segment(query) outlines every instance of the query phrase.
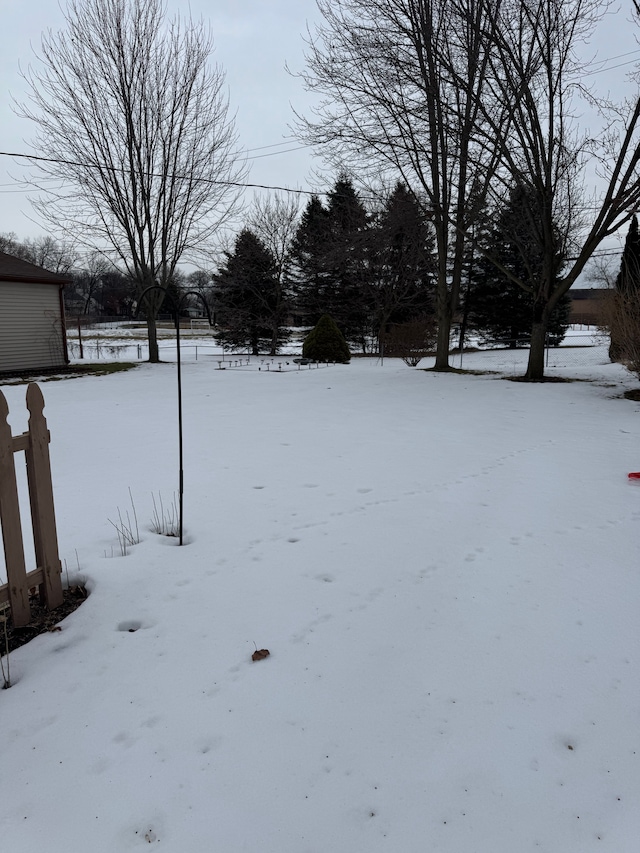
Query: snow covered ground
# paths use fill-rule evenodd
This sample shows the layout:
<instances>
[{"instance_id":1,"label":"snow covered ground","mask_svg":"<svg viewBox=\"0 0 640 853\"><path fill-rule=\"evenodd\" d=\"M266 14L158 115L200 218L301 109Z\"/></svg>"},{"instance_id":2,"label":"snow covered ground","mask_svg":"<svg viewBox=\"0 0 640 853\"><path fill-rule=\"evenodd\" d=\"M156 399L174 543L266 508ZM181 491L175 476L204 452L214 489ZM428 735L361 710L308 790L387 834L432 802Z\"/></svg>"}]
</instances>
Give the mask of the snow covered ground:
<instances>
[{"instance_id":1,"label":"snow covered ground","mask_svg":"<svg viewBox=\"0 0 640 853\"><path fill-rule=\"evenodd\" d=\"M579 382L526 385L494 375L433 375L392 360L354 360L350 365L298 371L219 370L210 358L183 364L186 545L151 532L152 494L170 504L178 480L175 364L143 365L127 373L42 383L49 426L61 555L72 576L86 581L91 597L56 631L10 654L13 688L0 692L0 840L13 853L118 853L153 848L171 853L556 853L636 853L640 844L640 490L626 475L640 469L640 405L620 398L636 382L600 350L586 363L551 366L549 373ZM142 539L123 558L110 520L131 510L130 488ZM4 386L15 433L26 426L25 386ZM482 367L480 355L465 357L464 368ZM254 649L270 649L270 657L252 662Z\"/></svg>"}]
</instances>

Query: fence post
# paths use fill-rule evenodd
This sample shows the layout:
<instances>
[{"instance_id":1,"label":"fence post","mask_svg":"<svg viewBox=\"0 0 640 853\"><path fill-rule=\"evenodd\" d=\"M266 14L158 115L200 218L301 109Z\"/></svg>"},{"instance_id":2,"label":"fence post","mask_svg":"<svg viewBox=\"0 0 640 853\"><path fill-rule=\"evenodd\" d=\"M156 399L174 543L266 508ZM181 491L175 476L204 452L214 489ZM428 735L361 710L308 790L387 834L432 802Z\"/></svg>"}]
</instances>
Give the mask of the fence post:
<instances>
[{"instance_id":1,"label":"fence post","mask_svg":"<svg viewBox=\"0 0 640 853\"><path fill-rule=\"evenodd\" d=\"M30 442L26 452L27 470L36 562L43 571L43 583L41 589L48 609L54 609L63 603L63 594L61 576L62 568L59 556L50 465L49 448L50 435L43 412L45 402L38 384L30 383L27 388L26 405L30 413L29 424Z\"/></svg>"},{"instance_id":2,"label":"fence post","mask_svg":"<svg viewBox=\"0 0 640 853\"><path fill-rule=\"evenodd\" d=\"M28 625L31 620L29 601L29 591L26 572L14 458L13 440L10 426L7 421L9 410L5 397L0 390L0 519L2 530L9 599L14 627L22 627Z\"/></svg>"}]
</instances>

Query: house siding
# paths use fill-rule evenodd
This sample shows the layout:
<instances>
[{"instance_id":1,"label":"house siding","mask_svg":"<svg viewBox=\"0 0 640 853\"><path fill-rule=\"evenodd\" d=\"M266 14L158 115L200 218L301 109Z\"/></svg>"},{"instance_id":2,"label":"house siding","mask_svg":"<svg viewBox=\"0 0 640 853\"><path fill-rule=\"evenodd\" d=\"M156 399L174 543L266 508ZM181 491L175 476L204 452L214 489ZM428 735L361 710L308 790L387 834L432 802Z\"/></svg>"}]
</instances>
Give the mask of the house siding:
<instances>
[{"instance_id":1,"label":"house siding","mask_svg":"<svg viewBox=\"0 0 640 853\"><path fill-rule=\"evenodd\" d=\"M50 369L64 366L66 362L65 336L61 314L60 289L58 285L20 282L0 281L0 373L39 369Z\"/></svg>"}]
</instances>

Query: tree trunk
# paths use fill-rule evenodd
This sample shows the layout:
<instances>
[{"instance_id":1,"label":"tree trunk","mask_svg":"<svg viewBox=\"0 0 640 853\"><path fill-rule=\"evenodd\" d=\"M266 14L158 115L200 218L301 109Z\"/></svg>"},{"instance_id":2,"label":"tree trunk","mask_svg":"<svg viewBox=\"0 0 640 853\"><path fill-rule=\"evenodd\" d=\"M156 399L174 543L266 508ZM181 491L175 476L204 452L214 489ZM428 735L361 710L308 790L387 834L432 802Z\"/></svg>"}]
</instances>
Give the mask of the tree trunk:
<instances>
[{"instance_id":1,"label":"tree trunk","mask_svg":"<svg viewBox=\"0 0 640 853\"><path fill-rule=\"evenodd\" d=\"M450 369L449 361L450 341L451 319L451 312L448 304L442 304L445 300L439 298L437 311L438 327L436 354L436 359L434 369L444 371Z\"/></svg>"},{"instance_id":2,"label":"tree trunk","mask_svg":"<svg viewBox=\"0 0 640 853\"><path fill-rule=\"evenodd\" d=\"M160 363L157 335L156 321L155 317L151 316L151 311L149 310L146 317L148 340L149 356L148 363Z\"/></svg>"},{"instance_id":3,"label":"tree trunk","mask_svg":"<svg viewBox=\"0 0 640 853\"><path fill-rule=\"evenodd\" d=\"M548 320L544 315L541 319L533 322L531 332L531 339L529 357L527 369L524 378L531 381L541 381L544 377L545 345Z\"/></svg>"}]
</instances>

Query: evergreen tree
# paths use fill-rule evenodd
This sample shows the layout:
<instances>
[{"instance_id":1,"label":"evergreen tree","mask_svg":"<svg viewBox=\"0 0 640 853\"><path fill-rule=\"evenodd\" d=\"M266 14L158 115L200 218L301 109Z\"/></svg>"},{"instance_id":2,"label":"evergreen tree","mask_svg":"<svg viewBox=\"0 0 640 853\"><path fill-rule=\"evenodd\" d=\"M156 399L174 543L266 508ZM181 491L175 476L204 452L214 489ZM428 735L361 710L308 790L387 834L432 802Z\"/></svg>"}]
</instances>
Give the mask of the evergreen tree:
<instances>
[{"instance_id":1,"label":"evergreen tree","mask_svg":"<svg viewBox=\"0 0 640 853\"><path fill-rule=\"evenodd\" d=\"M287 337L283 328L285 308L279 297L277 266L272 254L260 239L248 229L243 229L236 239L233 252L226 252L226 264L214 277L214 297L219 329L218 338L226 348L250 348L253 355L258 355L261 348L275 355L279 344Z\"/></svg>"},{"instance_id":2,"label":"evergreen tree","mask_svg":"<svg viewBox=\"0 0 640 853\"><path fill-rule=\"evenodd\" d=\"M516 187L511 192L503 208L498 213L495 227L480 238L478 255L472 262L465 314L468 319L468 327L478 332L487 340L502 341L513 348L530 340L534 306L535 287L542 270L543 258L536 236L532 235L528 216L524 214L528 203L526 190ZM561 342L568 326L570 299L566 294L558 304L551 317L548 327L548 341L556 346ZM513 283L509 273L530 287L527 291ZM564 260L559 254L556 258L556 275L560 274Z\"/></svg>"},{"instance_id":3,"label":"evergreen tree","mask_svg":"<svg viewBox=\"0 0 640 853\"><path fill-rule=\"evenodd\" d=\"M366 340L370 330L368 296L366 285L368 273L367 264L369 217L350 179L341 175L328 195L328 218L330 235L327 256L327 285L325 291L325 312L331 314L347 339L357 344L366 352Z\"/></svg>"},{"instance_id":4,"label":"evergreen tree","mask_svg":"<svg viewBox=\"0 0 640 853\"><path fill-rule=\"evenodd\" d=\"M307 322L316 322L322 312L318 307L321 302L327 276L326 263L326 255L329 238L328 212L319 197L314 195L310 199L302 215L291 245L290 256L293 267L292 276L296 308Z\"/></svg>"},{"instance_id":5,"label":"evergreen tree","mask_svg":"<svg viewBox=\"0 0 640 853\"><path fill-rule=\"evenodd\" d=\"M349 178L340 176L329 193L326 208L316 196L312 197L304 211L291 248L291 256L295 270L296 300L297 307L308 323L315 323L324 314L330 314L348 339L362 342L368 329L368 314L364 287L367 271L366 262L368 215Z\"/></svg>"},{"instance_id":6,"label":"evergreen tree","mask_svg":"<svg viewBox=\"0 0 640 853\"><path fill-rule=\"evenodd\" d=\"M327 361L343 363L349 363L351 355L345 338L333 319L328 315L323 315L318 321L314 328L305 338L302 351L303 357L318 361Z\"/></svg>"},{"instance_id":7,"label":"evergreen tree","mask_svg":"<svg viewBox=\"0 0 640 853\"><path fill-rule=\"evenodd\" d=\"M404 324L419 317L424 318L433 313L435 286L434 282L433 237L418 203L414 196L404 184L398 183L375 218L375 224L371 231L369 243L369 275L366 287L374 332L379 342L389 333L392 325Z\"/></svg>"},{"instance_id":8,"label":"evergreen tree","mask_svg":"<svg viewBox=\"0 0 640 853\"><path fill-rule=\"evenodd\" d=\"M616 278L615 289L612 297L614 310L610 312L615 321L610 323L610 337L609 358L614 362L625 358L629 343L625 340L628 334L628 323L620 322L623 314L635 314L640 306L640 235L637 216L635 214L631 220L622 255L620 270Z\"/></svg>"}]
</instances>

